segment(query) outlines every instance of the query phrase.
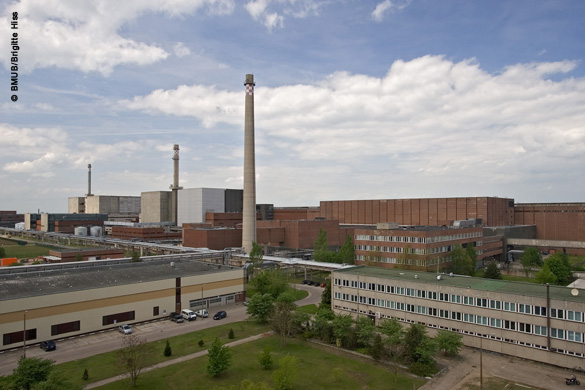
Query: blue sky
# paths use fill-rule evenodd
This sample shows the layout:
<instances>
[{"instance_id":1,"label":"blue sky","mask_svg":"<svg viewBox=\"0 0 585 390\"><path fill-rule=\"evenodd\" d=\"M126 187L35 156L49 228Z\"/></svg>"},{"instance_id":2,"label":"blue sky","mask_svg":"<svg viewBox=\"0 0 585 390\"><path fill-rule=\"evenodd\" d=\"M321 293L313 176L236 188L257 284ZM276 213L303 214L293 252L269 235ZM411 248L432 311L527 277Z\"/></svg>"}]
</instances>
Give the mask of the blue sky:
<instances>
[{"instance_id":1,"label":"blue sky","mask_svg":"<svg viewBox=\"0 0 585 390\"><path fill-rule=\"evenodd\" d=\"M317 206L321 200L469 196L512 197L518 202L585 202L585 23L585 1L473 1L391 0L363 1L273 0L101 0L82 2L75 0L0 1L0 78L4 85L0 108L0 210L66 212L68 197L86 193L87 163L93 164L93 194L139 196L142 191L167 190L172 181L172 144L180 144L182 187L242 188L243 160L244 76L252 72L256 82L255 99L257 202L283 206ZM10 17L14 11L19 13L19 101L10 101Z\"/></svg>"}]
</instances>

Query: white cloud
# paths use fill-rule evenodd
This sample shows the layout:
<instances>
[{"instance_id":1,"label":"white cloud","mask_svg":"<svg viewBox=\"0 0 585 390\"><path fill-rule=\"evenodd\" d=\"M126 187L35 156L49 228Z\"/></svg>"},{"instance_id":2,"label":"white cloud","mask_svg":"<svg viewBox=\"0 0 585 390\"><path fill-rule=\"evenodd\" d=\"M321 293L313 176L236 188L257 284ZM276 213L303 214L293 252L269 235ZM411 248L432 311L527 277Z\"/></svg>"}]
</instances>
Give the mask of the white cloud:
<instances>
[{"instance_id":1,"label":"white cloud","mask_svg":"<svg viewBox=\"0 0 585 390\"><path fill-rule=\"evenodd\" d=\"M172 17L203 10L212 15L222 15L232 13L235 6L233 0L127 0L120 2L116 0L99 0L88 2L73 0L45 0L42 7L34 0L23 0L5 7L4 16L0 18L0 35L8 37L10 32L9 16L14 12L19 12L19 42L26 42L26 49L20 50L21 62L20 71L26 73L38 68L56 67L87 72L99 72L106 76L110 74L117 65L124 64L146 65L166 59L169 54L155 44L149 44L122 37L119 32L121 27L146 12L158 12L165 13ZM0 49L4 54L9 52L9 40L5 39L0 42ZM1 56L5 66L9 65L8 57Z\"/></svg>"},{"instance_id":2,"label":"white cloud","mask_svg":"<svg viewBox=\"0 0 585 390\"><path fill-rule=\"evenodd\" d=\"M173 48L174 52L177 57L183 57L187 56L191 54L191 50L181 42L180 42L173 46Z\"/></svg>"},{"instance_id":3,"label":"white cloud","mask_svg":"<svg viewBox=\"0 0 585 390\"><path fill-rule=\"evenodd\" d=\"M385 0L382 2L377 4L376 8L372 13L372 17L375 21L379 22L383 20L386 14L394 12L396 10L401 10L409 6L412 0Z\"/></svg>"},{"instance_id":4,"label":"white cloud","mask_svg":"<svg viewBox=\"0 0 585 390\"><path fill-rule=\"evenodd\" d=\"M311 0L252 0L245 4L245 8L254 20L261 22L268 30L272 30L276 28L283 28L285 19L284 15L289 15L295 18L305 18L310 16L319 14L319 9L327 2Z\"/></svg>"},{"instance_id":5,"label":"white cloud","mask_svg":"<svg viewBox=\"0 0 585 390\"><path fill-rule=\"evenodd\" d=\"M445 189L463 183L470 183L481 178L478 187L509 185L525 174L547 175L552 169L579 171L585 162L585 114L582 109L585 102L585 78L571 78L555 81L548 79L549 75L568 73L575 68L576 63L569 61L513 65L494 75L483 71L474 59L455 63L440 56L427 56L407 61L396 61L383 78L337 72L312 85L294 85L271 88L257 87L255 93L257 164L272 169L279 166L287 167L278 173L289 182L293 176L311 184L304 188L332 186L331 192L344 193L339 183L339 167L352 166L346 180L390 190L399 178L406 185L425 183L425 188L435 186ZM179 87L173 90L161 90L120 103L124 107L147 112L196 117L208 128L224 122L242 132L243 120L244 90L232 92L196 85ZM338 172L329 180L324 173L317 180L302 172L317 167L320 172ZM273 197L291 198L284 192ZM454 189L452 195L463 195Z\"/></svg>"}]
</instances>

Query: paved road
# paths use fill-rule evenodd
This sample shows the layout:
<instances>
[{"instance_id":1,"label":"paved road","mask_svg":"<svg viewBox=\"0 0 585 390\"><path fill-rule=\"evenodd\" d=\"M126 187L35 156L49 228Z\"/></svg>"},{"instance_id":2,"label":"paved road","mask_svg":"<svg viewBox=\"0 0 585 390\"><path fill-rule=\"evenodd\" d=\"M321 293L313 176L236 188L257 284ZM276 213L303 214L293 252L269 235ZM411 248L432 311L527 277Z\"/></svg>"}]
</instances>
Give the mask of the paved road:
<instances>
[{"instance_id":1,"label":"paved road","mask_svg":"<svg viewBox=\"0 0 585 390\"><path fill-rule=\"evenodd\" d=\"M110 330L87 335L72 337L68 339L57 340L57 351L45 352L38 347L38 343L27 347L26 357L39 357L53 359L57 364L84 358L119 349L123 340L124 335L115 330ZM247 320L246 307L240 303L217 308L209 309L211 316L218 310L227 310L228 317L220 321L214 321L211 317L178 324L166 319L133 325L133 332L143 337L148 341L155 341L208 328L220 324ZM19 359L23 354L22 348L0 353L0 375L9 375L16 367ZM300 306L319 303L323 289L320 287L300 285L293 285L293 287L309 291L309 296L296 303Z\"/></svg>"}]
</instances>

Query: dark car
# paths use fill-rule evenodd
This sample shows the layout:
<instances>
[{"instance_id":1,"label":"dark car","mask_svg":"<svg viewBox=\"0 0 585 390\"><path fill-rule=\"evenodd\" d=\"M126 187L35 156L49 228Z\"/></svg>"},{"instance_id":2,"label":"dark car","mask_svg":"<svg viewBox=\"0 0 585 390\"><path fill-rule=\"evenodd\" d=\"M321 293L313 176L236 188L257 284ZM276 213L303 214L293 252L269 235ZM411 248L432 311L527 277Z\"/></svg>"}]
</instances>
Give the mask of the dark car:
<instances>
[{"instance_id":1,"label":"dark car","mask_svg":"<svg viewBox=\"0 0 585 390\"><path fill-rule=\"evenodd\" d=\"M169 317L171 321L173 321L177 323L183 323L184 321L184 320L181 314L175 312L171 312Z\"/></svg>"},{"instance_id":2,"label":"dark car","mask_svg":"<svg viewBox=\"0 0 585 390\"><path fill-rule=\"evenodd\" d=\"M306 285L307 283L308 285L310 281L308 280L303 280L301 284Z\"/></svg>"},{"instance_id":3,"label":"dark car","mask_svg":"<svg viewBox=\"0 0 585 390\"><path fill-rule=\"evenodd\" d=\"M54 341L52 340L48 340L40 343L40 348L46 351L52 351L56 350L56 345Z\"/></svg>"},{"instance_id":4,"label":"dark car","mask_svg":"<svg viewBox=\"0 0 585 390\"><path fill-rule=\"evenodd\" d=\"M227 313L224 311L218 311L213 317L214 320L219 320L227 317Z\"/></svg>"}]
</instances>

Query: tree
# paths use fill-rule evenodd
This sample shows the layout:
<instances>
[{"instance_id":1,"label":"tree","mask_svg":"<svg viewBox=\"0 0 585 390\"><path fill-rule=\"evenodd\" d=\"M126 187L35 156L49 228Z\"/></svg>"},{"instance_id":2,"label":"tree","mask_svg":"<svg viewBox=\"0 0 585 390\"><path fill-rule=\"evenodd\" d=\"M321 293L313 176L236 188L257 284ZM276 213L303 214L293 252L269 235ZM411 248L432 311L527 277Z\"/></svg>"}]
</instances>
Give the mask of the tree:
<instances>
[{"instance_id":1,"label":"tree","mask_svg":"<svg viewBox=\"0 0 585 390\"><path fill-rule=\"evenodd\" d=\"M502 275L500 271L496 262L492 261L490 262L489 262L484 271L483 278L496 279L502 279Z\"/></svg>"},{"instance_id":2,"label":"tree","mask_svg":"<svg viewBox=\"0 0 585 390\"><path fill-rule=\"evenodd\" d=\"M542 266L542 261L539 251L534 247L527 247L522 255L521 260L522 268L527 278L530 273L533 268Z\"/></svg>"},{"instance_id":3,"label":"tree","mask_svg":"<svg viewBox=\"0 0 585 390\"><path fill-rule=\"evenodd\" d=\"M551 271L548 264L545 263L542 268L539 272L535 274L534 278L536 282L543 284L549 283L550 284L556 284L557 278Z\"/></svg>"},{"instance_id":4,"label":"tree","mask_svg":"<svg viewBox=\"0 0 585 390\"><path fill-rule=\"evenodd\" d=\"M443 330L439 330L435 339L438 349L442 351L448 355L457 355L463 346L462 335L451 331Z\"/></svg>"},{"instance_id":5,"label":"tree","mask_svg":"<svg viewBox=\"0 0 585 390\"><path fill-rule=\"evenodd\" d=\"M335 315L332 310L328 307L321 305L318 309L313 319L313 331L316 336L322 341L326 343L332 343L334 340L332 321L335 317Z\"/></svg>"},{"instance_id":6,"label":"tree","mask_svg":"<svg viewBox=\"0 0 585 390\"><path fill-rule=\"evenodd\" d=\"M474 263L472 266L472 261L464 249L460 245L456 244L453 248L450 254L451 256L451 270L454 274L463 275L473 275L475 268Z\"/></svg>"},{"instance_id":7,"label":"tree","mask_svg":"<svg viewBox=\"0 0 585 390\"><path fill-rule=\"evenodd\" d=\"M321 228L320 228L319 232L318 237L314 242L314 259L317 261L324 261L328 255L329 249L328 251L327 235L327 231Z\"/></svg>"},{"instance_id":8,"label":"tree","mask_svg":"<svg viewBox=\"0 0 585 390\"><path fill-rule=\"evenodd\" d=\"M131 258L131 262L139 262L141 261L141 257L139 252L133 251Z\"/></svg>"},{"instance_id":9,"label":"tree","mask_svg":"<svg viewBox=\"0 0 585 390\"><path fill-rule=\"evenodd\" d=\"M557 285L566 285L568 282L568 280L571 276L571 270L567 255L563 253L555 253L547 258L545 262L549 269L555 276Z\"/></svg>"},{"instance_id":10,"label":"tree","mask_svg":"<svg viewBox=\"0 0 585 390\"><path fill-rule=\"evenodd\" d=\"M132 387L135 387L139 376L152 362L153 351L151 346L146 343L146 339L140 337L134 334L123 337L122 348L116 352L116 360L114 364L118 367L123 367L128 372Z\"/></svg>"},{"instance_id":11,"label":"tree","mask_svg":"<svg viewBox=\"0 0 585 390\"><path fill-rule=\"evenodd\" d=\"M281 345L285 346L289 337L291 337L295 332L295 324L293 320L293 315L296 308L296 304L288 299L278 299L275 303L270 322L272 329L281 339Z\"/></svg>"},{"instance_id":12,"label":"tree","mask_svg":"<svg viewBox=\"0 0 585 390\"><path fill-rule=\"evenodd\" d=\"M346 241L339 250L338 257L339 263L351 264L355 264L355 248L352 239L350 235L346 235Z\"/></svg>"},{"instance_id":13,"label":"tree","mask_svg":"<svg viewBox=\"0 0 585 390\"><path fill-rule=\"evenodd\" d=\"M364 316L360 316L356 321L356 333L358 341L361 345L365 347L369 347L371 340L374 335L376 328L372 320L368 317Z\"/></svg>"},{"instance_id":14,"label":"tree","mask_svg":"<svg viewBox=\"0 0 585 390\"><path fill-rule=\"evenodd\" d=\"M231 366L232 360L232 356L231 351L228 347L223 345L220 340L216 337L208 351L208 361L207 370L208 374L214 377L219 376L222 372L226 370Z\"/></svg>"},{"instance_id":15,"label":"tree","mask_svg":"<svg viewBox=\"0 0 585 390\"><path fill-rule=\"evenodd\" d=\"M163 354L166 357L168 357L172 355L172 350L169 342L167 339Z\"/></svg>"},{"instance_id":16,"label":"tree","mask_svg":"<svg viewBox=\"0 0 585 390\"><path fill-rule=\"evenodd\" d=\"M292 389L296 381L297 376L298 372L298 365L297 358L293 356L287 354L286 356L279 360L279 369L273 373L272 378L275 383L278 390L285 390Z\"/></svg>"},{"instance_id":17,"label":"tree","mask_svg":"<svg viewBox=\"0 0 585 390\"><path fill-rule=\"evenodd\" d=\"M34 388L38 384L47 380L53 368L54 362L51 360L39 358L27 358L21 357L18 362L18 367L13 371L12 378L16 389L20 389L29 390Z\"/></svg>"},{"instance_id":18,"label":"tree","mask_svg":"<svg viewBox=\"0 0 585 390\"><path fill-rule=\"evenodd\" d=\"M477 259L478 257L477 252L473 243L468 243L465 249L466 258L468 259L470 268L469 271L468 275L473 276L477 267Z\"/></svg>"},{"instance_id":19,"label":"tree","mask_svg":"<svg viewBox=\"0 0 585 390\"><path fill-rule=\"evenodd\" d=\"M250 264L248 267L248 276L253 275L256 270L261 268L263 263L263 252L262 247L254 241L252 243L252 249L249 255L250 260Z\"/></svg>"},{"instance_id":20,"label":"tree","mask_svg":"<svg viewBox=\"0 0 585 390\"><path fill-rule=\"evenodd\" d=\"M82 261L83 259L83 257L81 253L78 253L75 258L75 261Z\"/></svg>"},{"instance_id":21,"label":"tree","mask_svg":"<svg viewBox=\"0 0 585 390\"><path fill-rule=\"evenodd\" d=\"M264 369L269 370L271 369L273 365L273 361L270 348L267 346L260 355L259 358L259 363L262 365Z\"/></svg>"},{"instance_id":22,"label":"tree","mask_svg":"<svg viewBox=\"0 0 585 390\"><path fill-rule=\"evenodd\" d=\"M83 389L83 386L73 384L65 376L62 372L53 370L49 374L45 381L41 382L34 386L34 390L79 390Z\"/></svg>"},{"instance_id":23,"label":"tree","mask_svg":"<svg viewBox=\"0 0 585 390\"><path fill-rule=\"evenodd\" d=\"M336 343L338 347L345 345L344 341L348 338L352 328L353 320L350 315L345 315L341 314L334 317L333 322L333 333L336 339Z\"/></svg>"},{"instance_id":24,"label":"tree","mask_svg":"<svg viewBox=\"0 0 585 390\"><path fill-rule=\"evenodd\" d=\"M235 338L235 334L234 333L233 328L230 328L228 335L229 340L230 339L234 339Z\"/></svg>"},{"instance_id":25,"label":"tree","mask_svg":"<svg viewBox=\"0 0 585 390\"><path fill-rule=\"evenodd\" d=\"M385 343L389 345L390 353L390 359L396 362L399 357L398 349L403 340L404 329L395 317L390 319L387 319L382 322L381 331L386 337ZM393 364L392 367L395 383L397 380L398 368L398 364Z\"/></svg>"},{"instance_id":26,"label":"tree","mask_svg":"<svg viewBox=\"0 0 585 390\"><path fill-rule=\"evenodd\" d=\"M326 279L326 284L324 289L321 295L321 302L320 306L331 307L331 281L330 279Z\"/></svg>"},{"instance_id":27,"label":"tree","mask_svg":"<svg viewBox=\"0 0 585 390\"><path fill-rule=\"evenodd\" d=\"M380 334L376 333L371 349L371 355L374 360L379 360L385 355L385 351L383 342Z\"/></svg>"},{"instance_id":28,"label":"tree","mask_svg":"<svg viewBox=\"0 0 585 390\"><path fill-rule=\"evenodd\" d=\"M89 373L87 369L87 367L84 371L84 372L82 376L82 380L86 381L89 380Z\"/></svg>"}]
</instances>

